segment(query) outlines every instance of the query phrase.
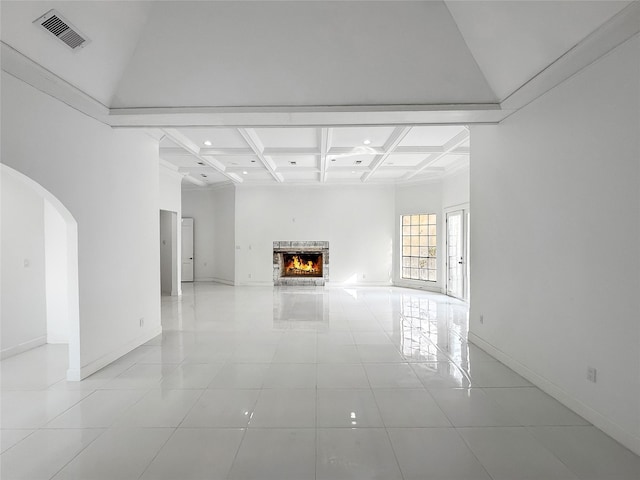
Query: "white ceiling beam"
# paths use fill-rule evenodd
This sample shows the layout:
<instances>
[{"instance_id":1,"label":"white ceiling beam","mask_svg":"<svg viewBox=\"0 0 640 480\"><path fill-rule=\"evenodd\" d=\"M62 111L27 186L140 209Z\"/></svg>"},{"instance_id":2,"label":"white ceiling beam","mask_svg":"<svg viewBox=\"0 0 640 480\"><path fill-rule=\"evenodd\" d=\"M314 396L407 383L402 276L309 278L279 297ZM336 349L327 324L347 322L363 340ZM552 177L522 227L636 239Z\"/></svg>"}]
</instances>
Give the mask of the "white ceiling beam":
<instances>
[{"instance_id":1,"label":"white ceiling beam","mask_svg":"<svg viewBox=\"0 0 640 480\"><path fill-rule=\"evenodd\" d=\"M283 177L276 172L276 164L270 157L264 154L264 146L254 129L248 128L238 128L238 131L265 167L277 182L280 183L284 181Z\"/></svg>"},{"instance_id":2,"label":"white ceiling beam","mask_svg":"<svg viewBox=\"0 0 640 480\"><path fill-rule=\"evenodd\" d=\"M328 169L327 160L327 154L332 148L331 146L333 134L333 128L322 128L320 134L320 145L321 149L320 164L320 182L325 184L326 180L327 170Z\"/></svg>"},{"instance_id":3,"label":"white ceiling beam","mask_svg":"<svg viewBox=\"0 0 640 480\"><path fill-rule=\"evenodd\" d=\"M399 154L423 154L440 153L444 150L442 146L398 146L393 153L394 155Z\"/></svg>"},{"instance_id":4,"label":"white ceiling beam","mask_svg":"<svg viewBox=\"0 0 640 480\"><path fill-rule=\"evenodd\" d=\"M316 156L321 155L321 152L316 148L285 147L276 147L274 148L265 148L263 152L264 156L290 156L311 155Z\"/></svg>"},{"instance_id":5,"label":"white ceiling beam","mask_svg":"<svg viewBox=\"0 0 640 480\"><path fill-rule=\"evenodd\" d=\"M159 152L160 156L166 159L184 157L188 156L189 157L193 156L193 154L180 147L160 147Z\"/></svg>"},{"instance_id":6,"label":"white ceiling beam","mask_svg":"<svg viewBox=\"0 0 640 480\"><path fill-rule=\"evenodd\" d=\"M370 171L364 174L361 178L362 182L366 182L384 162L409 132L412 127L408 126L406 127L396 127L384 146L385 153L376 157L370 164Z\"/></svg>"},{"instance_id":7,"label":"white ceiling beam","mask_svg":"<svg viewBox=\"0 0 640 480\"><path fill-rule=\"evenodd\" d=\"M407 181L419 173L427 169L430 165L451 152L463 143L469 138L469 131L465 129L447 142L444 146L444 152L437 154L433 154L418 165L416 169L403 177Z\"/></svg>"},{"instance_id":8,"label":"white ceiling beam","mask_svg":"<svg viewBox=\"0 0 640 480\"><path fill-rule=\"evenodd\" d=\"M237 175L226 172L224 165L215 159L205 157L199 154L199 147L187 137L175 129L168 128L163 130L163 133L171 140L199 160L205 163L235 183L242 183L243 179Z\"/></svg>"}]
</instances>

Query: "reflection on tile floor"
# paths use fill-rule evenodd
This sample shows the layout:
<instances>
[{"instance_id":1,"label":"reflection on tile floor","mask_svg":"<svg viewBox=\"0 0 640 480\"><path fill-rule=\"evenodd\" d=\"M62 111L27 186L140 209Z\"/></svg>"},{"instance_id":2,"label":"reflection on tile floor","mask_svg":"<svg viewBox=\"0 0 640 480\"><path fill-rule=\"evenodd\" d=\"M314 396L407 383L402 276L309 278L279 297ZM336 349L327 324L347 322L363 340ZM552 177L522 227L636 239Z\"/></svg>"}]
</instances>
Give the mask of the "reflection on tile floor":
<instances>
[{"instance_id":1,"label":"reflection on tile floor","mask_svg":"<svg viewBox=\"0 0 640 480\"><path fill-rule=\"evenodd\" d=\"M397 288L237 287L202 283L185 285L182 298L164 297L162 307L163 334L78 384L65 382L66 347L58 345L44 346L2 361L0 478L5 479L170 479L391 479L485 480L546 479L640 479L640 458L623 447L478 348L467 343L468 309L464 303L438 294Z\"/></svg>"}]
</instances>

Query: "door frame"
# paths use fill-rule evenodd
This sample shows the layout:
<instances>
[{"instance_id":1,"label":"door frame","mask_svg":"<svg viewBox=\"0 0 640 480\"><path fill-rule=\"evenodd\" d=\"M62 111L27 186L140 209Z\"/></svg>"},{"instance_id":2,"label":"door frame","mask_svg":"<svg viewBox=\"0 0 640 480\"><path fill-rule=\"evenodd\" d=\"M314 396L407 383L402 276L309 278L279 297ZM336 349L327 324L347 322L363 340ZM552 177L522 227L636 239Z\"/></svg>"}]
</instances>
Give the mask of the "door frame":
<instances>
[{"instance_id":1,"label":"door frame","mask_svg":"<svg viewBox=\"0 0 640 480\"><path fill-rule=\"evenodd\" d=\"M445 232L445 294L463 301L469 302L470 294L470 275L469 252L470 208L469 203L465 203L444 208ZM463 275L463 293L461 297L449 295L449 257L448 252L449 246L448 223L448 215L457 212L462 212L462 231L463 253L464 262Z\"/></svg>"}]
</instances>

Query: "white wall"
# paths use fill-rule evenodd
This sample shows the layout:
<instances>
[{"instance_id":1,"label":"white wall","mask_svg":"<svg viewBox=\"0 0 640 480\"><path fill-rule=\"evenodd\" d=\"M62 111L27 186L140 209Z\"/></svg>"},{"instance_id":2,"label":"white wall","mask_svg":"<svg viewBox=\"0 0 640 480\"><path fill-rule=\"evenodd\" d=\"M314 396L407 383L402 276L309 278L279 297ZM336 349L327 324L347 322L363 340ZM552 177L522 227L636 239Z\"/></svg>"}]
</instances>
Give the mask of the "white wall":
<instances>
[{"instance_id":1,"label":"white wall","mask_svg":"<svg viewBox=\"0 0 640 480\"><path fill-rule=\"evenodd\" d=\"M468 167L449 176L445 176L442 180L442 205L444 209L449 209L457 206L468 205L470 201L470 170Z\"/></svg>"},{"instance_id":2,"label":"white wall","mask_svg":"<svg viewBox=\"0 0 640 480\"><path fill-rule=\"evenodd\" d=\"M214 204L213 219L213 242L216 247L213 253L213 262L214 266L213 275L214 280L235 285L236 278L235 241L236 234L235 230L236 212L236 192L234 186L230 185L212 190L212 199Z\"/></svg>"},{"instance_id":3,"label":"white wall","mask_svg":"<svg viewBox=\"0 0 640 480\"><path fill-rule=\"evenodd\" d=\"M392 186L335 187L331 186L294 186L283 188L277 185L261 187L241 186L236 188L236 284L273 284L273 240L322 240L330 242L330 283L390 284L392 271L392 242L394 234L393 211L394 191Z\"/></svg>"},{"instance_id":4,"label":"white wall","mask_svg":"<svg viewBox=\"0 0 640 480\"><path fill-rule=\"evenodd\" d=\"M201 189L183 189L182 197L183 205L183 216L194 218L194 281L216 281L231 284L235 283L235 190L232 184L220 187Z\"/></svg>"},{"instance_id":5,"label":"white wall","mask_svg":"<svg viewBox=\"0 0 640 480\"><path fill-rule=\"evenodd\" d=\"M443 197L442 183L438 180L434 182L396 186L394 199L395 211L393 215L394 232L393 237L393 250L394 260L393 277L395 285L424 289L441 292L444 287L445 236L444 229L445 224L442 205ZM426 282L401 279L400 221L401 215L418 214L433 214L437 214L437 263L438 267L437 282Z\"/></svg>"},{"instance_id":6,"label":"white wall","mask_svg":"<svg viewBox=\"0 0 640 480\"><path fill-rule=\"evenodd\" d=\"M112 129L85 116L3 72L2 77L2 139L1 152L2 162L32 178L54 195L66 206L78 223L78 258L80 325L80 369L68 372L71 378L86 376L161 332L160 319L158 215L159 195L158 146L156 141L140 132Z\"/></svg>"},{"instance_id":7,"label":"white wall","mask_svg":"<svg viewBox=\"0 0 640 480\"><path fill-rule=\"evenodd\" d=\"M43 200L44 205L45 251L46 306L47 343L69 343L70 332L69 327L70 320L69 297L68 266L69 262L68 255L68 244L67 226L64 218L49 201Z\"/></svg>"},{"instance_id":8,"label":"white wall","mask_svg":"<svg viewBox=\"0 0 640 480\"><path fill-rule=\"evenodd\" d=\"M472 339L640 455L640 321L640 159L640 39L635 37L497 126L472 126L471 191L472 216L471 255L473 261L470 323ZM590 383L586 378L588 365L597 368L597 383ZM478 322L483 313L484 325Z\"/></svg>"},{"instance_id":9,"label":"white wall","mask_svg":"<svg viewBox=\"0 0 640 480\"><path fill-rule=\"evenodd\" d=\"M19 180L10 175L1 174L1 263L1 348L2 358L9 356L45 343L47 331L46 320L47 310L46 303L44 217L44 199Z\"/></svg>"}]
</instances>

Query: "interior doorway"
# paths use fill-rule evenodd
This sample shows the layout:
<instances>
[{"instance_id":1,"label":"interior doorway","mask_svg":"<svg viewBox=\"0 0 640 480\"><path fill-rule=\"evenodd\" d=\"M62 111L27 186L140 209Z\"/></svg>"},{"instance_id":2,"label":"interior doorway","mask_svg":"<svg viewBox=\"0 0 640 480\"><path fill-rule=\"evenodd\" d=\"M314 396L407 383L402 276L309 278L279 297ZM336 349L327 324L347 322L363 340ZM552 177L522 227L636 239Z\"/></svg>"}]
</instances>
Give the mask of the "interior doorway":
<instances>
[{"instance_id":1,"label":"interior doorway","mask_svg":"<svg viewBox=\"0 0 640 480\"><path fill-rule=\"evenodd\" d=\"M179 294L178 262L178 229L177 212L164 210L160 210L160 264L161 294L174 296Z\"/></svg>"},{"instance_id":2,"label":"interior doorway","mask_svg":"<svg viewBox=\"0 0 640 480\"><path fill-rule=\"evenodd\" d=\"M468 301L469 297L469 260L468 256L469 214L468 209L462 208L463 209L453 210L446 213L446 270L447 274L446 289L447 295L463 300Z\"/></svg>"},{"instance_id":3,"label":"interior doorway","mask_svg":"<svg viewBox=\"0 0 640 480\"><path fill-rule=\"evenodd\" d=\"M2 339L1 358L6 358L47 343L68 343L68 359L67 380L80 381L80 337L77 222L69 211L57 198L35 181L2 163L0 169L2 200L2 312L1 319Z\"/></svg>"}]
</instances>

